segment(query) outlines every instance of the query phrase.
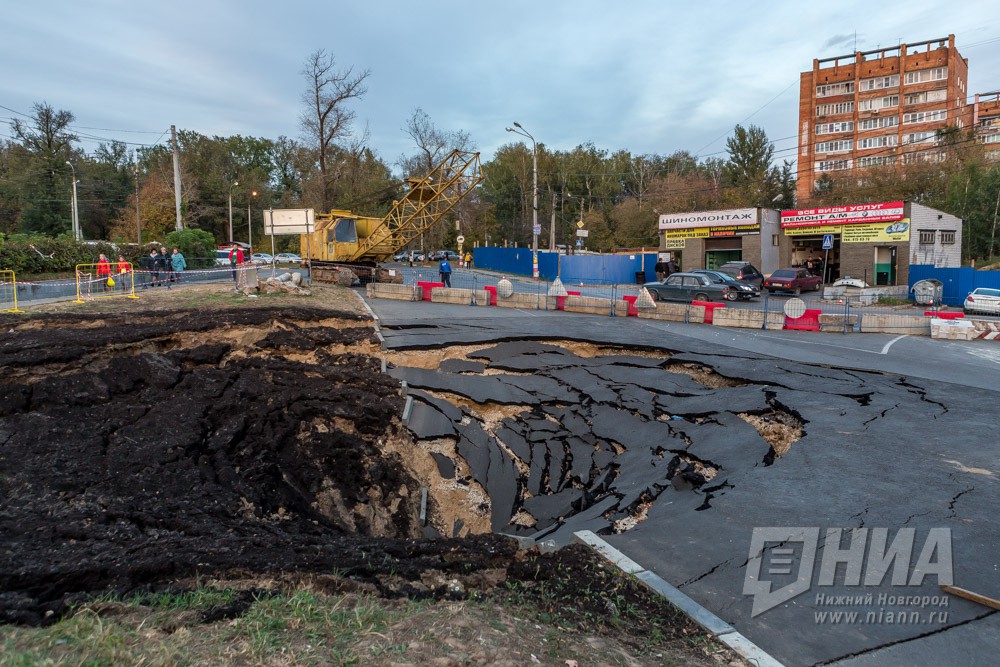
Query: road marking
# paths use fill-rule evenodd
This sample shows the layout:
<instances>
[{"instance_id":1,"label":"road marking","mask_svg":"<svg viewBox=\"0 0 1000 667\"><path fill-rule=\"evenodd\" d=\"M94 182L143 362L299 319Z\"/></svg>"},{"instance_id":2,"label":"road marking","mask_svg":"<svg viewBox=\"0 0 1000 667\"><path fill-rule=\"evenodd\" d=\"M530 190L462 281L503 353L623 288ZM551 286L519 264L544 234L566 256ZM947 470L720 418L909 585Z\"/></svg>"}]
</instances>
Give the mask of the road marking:
<instances>
[{"instance_id":1,"label":"road marking","mask_svg":"<svg viewBox=\"0 0 1000 667\"><path fill-rule=\"evenodd\" d=\"M898 336L887 343L881 350L880 354L886 355L893 344L902 339L908 336L904 334Z\"/></svg>"}]
</instances>

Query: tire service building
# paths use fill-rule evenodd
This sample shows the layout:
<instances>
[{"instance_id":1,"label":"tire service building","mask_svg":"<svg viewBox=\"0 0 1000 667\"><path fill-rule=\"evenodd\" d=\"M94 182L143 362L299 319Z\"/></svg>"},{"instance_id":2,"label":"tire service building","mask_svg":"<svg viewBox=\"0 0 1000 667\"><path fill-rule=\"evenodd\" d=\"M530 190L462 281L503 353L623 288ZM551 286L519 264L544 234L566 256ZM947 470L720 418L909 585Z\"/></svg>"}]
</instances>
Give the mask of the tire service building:
<instances>
[{"instance_id":1,"label":"tire service building","mask_svg":"<svg viewBox=\"0 0 1000 667\"><path fill-rule=\"evenodd\" d=\"M745 261L751 263L766 275L778 268L778 245L777 241L779 214L777 210L758 208L737 209L669 214L661 214L658 223L661 252L670 252L676 257L680 266L686 271L702 268L715 269L728 261ZM762 244L762 237L768 241Z\"/></svg>"}]
</instances>

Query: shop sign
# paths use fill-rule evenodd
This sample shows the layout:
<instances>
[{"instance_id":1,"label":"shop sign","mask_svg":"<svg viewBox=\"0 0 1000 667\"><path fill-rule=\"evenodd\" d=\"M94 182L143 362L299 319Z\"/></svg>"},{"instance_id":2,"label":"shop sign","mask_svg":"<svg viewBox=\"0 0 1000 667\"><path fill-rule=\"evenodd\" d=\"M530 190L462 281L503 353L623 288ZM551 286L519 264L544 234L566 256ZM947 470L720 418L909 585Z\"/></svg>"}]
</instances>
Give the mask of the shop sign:
<instances>
[{"instance_id":1,"label":"shop sign","mask_svg":"<svg viewBox=\"0 0 1000 667\"><path fill-rule=\"evenodd\" d=\"M841 243L899 242L907 242L910 238L910 219L904 219L894 222L870 223L866 224L832 225L790 228L783 230L784 234L789 237L812 236L824 236L830 234L840 235Z\"/></svg>"},{"instance_id":2,"label":"shop sign","mask_svg":"<svg viewBox=\"0 0 1000 667\"><path fill-rule=\"evenodd\" d=\"M760 234L760 227L757 223L756 224L743 225L719 226L681 229L666 229L662 230L665 239L707 238L726 237L756 235Z\"/></svg>"},{"instance_id":3,"label":"shop sign","mask_svg":"<svg viewBox=\"0 0 1000 667\"><path fill-rule=\"evenodd\" d=\"M828 207L794 210L785 210L781 212L781 228L791 228L805 226L819 226L833 224L847 225L902 220L904 215L904 202L899 200L894 202L870 203L844 206Z\"/></svg>"},{"instance_id":4,"label":"shop sign","mask_svg":"<svg viewBox=\"0 0 1000 667\"><path fill-rule=\"evenodd\" d=\"M682 238L666 238L664 242L664 248L667 249L678 250L676 249L682 250L685 248L686 240Z\"/></svg>"},{"instance_id":5,"label":"shop sign","mask_svg":"<svg viewBox=\"0 0 1000 667\"><path fill-rule=\"evenodd\" d=\"M659 230L686 229L748 225L757 225L757 208L747 208L739 209L699 212L694 212L660 215L658 225Z\"/></svg>"},{"instance_id":6,"label":"shop sign","mask_svg":"<svg viewBox=\"0 0 1000 667\"><path fill-rule=\"evenodd\" d=\"M799 236L807 236L833 234L840 234L843 228L841 225L821 225L823 226L797 227L787 228L782 231L788 237Z\"/></svg>"}]
</instances>

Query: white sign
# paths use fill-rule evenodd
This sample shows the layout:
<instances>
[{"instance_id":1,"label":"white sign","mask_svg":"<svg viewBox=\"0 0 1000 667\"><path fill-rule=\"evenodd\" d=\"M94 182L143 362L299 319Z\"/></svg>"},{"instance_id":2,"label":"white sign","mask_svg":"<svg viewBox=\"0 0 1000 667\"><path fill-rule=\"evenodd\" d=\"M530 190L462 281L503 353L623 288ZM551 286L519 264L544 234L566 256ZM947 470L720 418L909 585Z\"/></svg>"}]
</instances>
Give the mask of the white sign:
<instances>
[{"instance_id":1,"label":"white sign","mask_svg":"<svg viewBox=\"0 0 1000 667\"><path fill-rule=\"evenodd\" d=\"M465 237L462 235L458 235L460 236L457 236L456 240L458 244L463 244L465 240Z\"/></svg>"},{"instance_id":2,"label":"white sign","mask_svg":"<svg viewBox=\"0 0 1000 667\"><path fill-rule=\"evenodd\" d=\"M263 211L265 235L273 235L306 234L311 233L315 230L314 209L274 209Z\"/></svg>"},{"instance_id":3,"label":"white sign","mask_svg":"<svg viewBox=\"0 0 1000 667\"><path fill-rule=\"evenodd\" d=\"M588 237L589 235L589 230L579 229L576 232L576 236L581 237Z\"/></svg>"},{"instance_id":4,"label":"white sign","mask_svg":"<svg viewBox=\"0 0 1000 667\"><path fill-rule=\"evenodd\" d=\"M757 208L747 208L739 209L669 214L660 214L658 226L659 230L674 229L688 229L708 227L720 227L757 224Z\"/></svg>"},{"instance_id":5,"label":"white sign","mask_svg":"<svg viewBox=\"0 0 1000 667\"><path fill-rule=\"evenodd\" d=\"M533 228L533 235L537 235L541 233L541 225L534 225Z\"/></svg>"}]
</instances>

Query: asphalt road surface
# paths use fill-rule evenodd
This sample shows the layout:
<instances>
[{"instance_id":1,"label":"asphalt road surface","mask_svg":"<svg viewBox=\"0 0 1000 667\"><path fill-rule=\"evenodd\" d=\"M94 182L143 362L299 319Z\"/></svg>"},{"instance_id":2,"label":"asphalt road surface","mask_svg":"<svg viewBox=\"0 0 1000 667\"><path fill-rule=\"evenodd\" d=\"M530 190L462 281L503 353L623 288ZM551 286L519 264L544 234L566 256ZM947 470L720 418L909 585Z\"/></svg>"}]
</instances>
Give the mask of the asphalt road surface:
<instances>
[{"instance_id":1,"label":"asphalt road surface","mask_svg":"<svg viewBox=\"0 0 1000 667\"><path fill-rule=\"evenodd\" d=\"M368 302L380 319L387 347L416 349L497 341L560 339L660 349L673 361L710 367L739 386L658 395L658 403L699 405L670 428L689 440L688 452L715 466L719 474L700 490L666 485L654 499L643 521L619 534L603 530L606 540L701 603L786 664L995 664L1000 648L1000 612L942 593L937 586L943 547L940 528L947 533L955 585L1000 598L1000 529L995 511L1000 501L1000 446L995 435L1000 383L1000 342L949 342L914 336L842 334L729 329L627 318L375 299ZM763 392L771 404L801 419L803 434L780 459L761 457L755 431L735 416L736 406ZM873 550L879 537L913 544L901 571L905 585L893 585L894 569L876 584L877 563L870 551L862 572L852 574L847 564L853 534L845 533L838 548L826 529L862 529L853 538ZM659 425L609 399L586 398L600 404L609 439L628 444ZM637 390L627 374L616 379L573 380L571 369L560 369L566 387L598 395ZM769 591L803 580L801 591L754 615L755 594L744 594L745 587L770 576ZM793 530L783 538L767 540L751 560L754 530L769 527ZM650 465L635 466L618 468L620 483L648 473ZM576 525L571 517L548 535L562 542ZM827 557L835 567L838 555L842 561L828 583L822 579ZM552 374L540 355L536 376ZM777 568L781 548L792 567ZM551 396L537 395L538 405L552 407ZM807 569L807 552L815 554L814 567ZM914 574L922 569L935 572L917 580ZM830 612L854 612L856 616L833 616ZM853 585L855 574L870 585ZM920 561L928 544L936 550Z\"/></svg>"}]
</instances>

